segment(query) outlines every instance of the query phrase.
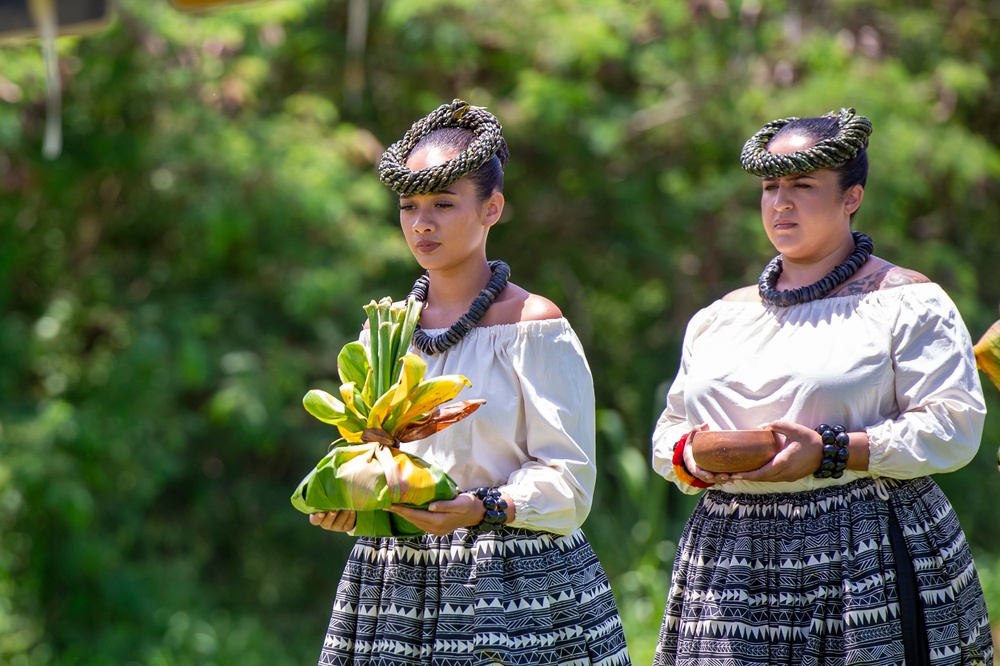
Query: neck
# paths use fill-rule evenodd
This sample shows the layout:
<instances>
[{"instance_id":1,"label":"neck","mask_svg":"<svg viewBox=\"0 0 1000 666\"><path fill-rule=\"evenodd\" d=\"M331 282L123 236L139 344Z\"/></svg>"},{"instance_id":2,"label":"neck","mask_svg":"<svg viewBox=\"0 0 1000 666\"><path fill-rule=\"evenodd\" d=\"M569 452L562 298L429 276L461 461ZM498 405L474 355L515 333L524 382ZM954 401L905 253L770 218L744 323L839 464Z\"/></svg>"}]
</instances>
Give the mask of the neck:
<instances>
[{"instance_id":1,"label":"neck","mask_svg":"<svg viewBox=\"0 0 1000 666\"><path fill-rule=\"evenodd\" d=\"M414 331L413 344L421 351L428 354L442 353L463 339L467 333L475 327L491 305L506 287L509 277L509 268L503 261L496 261L486 265L490 272L490 277L477 294L469 303L467 310L460 314L448 313L439 306L432 306L429 312L426 305L429 297L430 275L425 275L418 278L410 294L426 304L421 312L420 323ZM449 274L450 279L438 284L452 287L451 294L456 295L462 293L467 293L468 289L459 285L456 281L458 274ZM440 327L449 329L442 333L431 336L426 333L423 327L433 328Z\"/></svg>"},{"instance_id":2,"label":"neck","mask_svg":"<svg viewBox=\"0 0 1000 666\"><path fill-rule=\"evenodd\" d=\"M832 248L826 248L816 255L805 258L791 258L782 253L782 272L776 287L780 289L793 289L811 284L822 278L848 258L855 248L853 237L849 234Z\"/></svg>"},{"instance_id":3,"label":"neck","mask_svg":"<svg viewBox=\"0 0 1000 666\"><path fill-rule=\"evenodd\" d=\"M430 284L424 309L425 313L429 310L444 313L455 311L465 311L491 278L492 272L484 256L482 259L446 269L428 270Z\"/></svg>"}]
</instances>

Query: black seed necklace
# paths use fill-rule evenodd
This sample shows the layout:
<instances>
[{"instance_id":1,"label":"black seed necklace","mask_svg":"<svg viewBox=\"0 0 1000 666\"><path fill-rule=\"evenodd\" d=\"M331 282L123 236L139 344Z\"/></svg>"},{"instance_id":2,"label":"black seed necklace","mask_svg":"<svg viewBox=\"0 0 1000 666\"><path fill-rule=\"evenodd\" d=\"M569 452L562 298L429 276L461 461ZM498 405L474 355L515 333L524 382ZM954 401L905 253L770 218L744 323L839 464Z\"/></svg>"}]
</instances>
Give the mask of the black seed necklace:
<instances>
[{"instance_id":1,"label":"black seed necklace","mask_svg":"<svg viewBox=\"0 0 1000 666\"><path fill-rule=\"evenodd\" d=\"M492 275L489 281L472 303L468 311L464 314L444 332L433 336L429 335L418 325L413 333L412 344L426 354L435 354L443 352L461 340L471 330L476 326L490 306L507 285L511 269L505 262L497 260L489 262ZM417 279L409 295L419 301L426 302L429 289L429 277L426 273Z\"/></svg>"},{"instance_id":2,"label":"black seed necklace","mask_svg":"<svg viewBox=\"0 0 1000 666\"><path fill-rule=\"evenodd\" d=\"M791 290L777 290L775 286L783 268L781 255L774 257L768 264L759 278L758 289L762 301L768 304L782 307L809 302L824 297L854 274L868 259L874 249L872 238L860 232L852 232L855 248L846 260L817 282Z\"/></svg>"}]
</instances>

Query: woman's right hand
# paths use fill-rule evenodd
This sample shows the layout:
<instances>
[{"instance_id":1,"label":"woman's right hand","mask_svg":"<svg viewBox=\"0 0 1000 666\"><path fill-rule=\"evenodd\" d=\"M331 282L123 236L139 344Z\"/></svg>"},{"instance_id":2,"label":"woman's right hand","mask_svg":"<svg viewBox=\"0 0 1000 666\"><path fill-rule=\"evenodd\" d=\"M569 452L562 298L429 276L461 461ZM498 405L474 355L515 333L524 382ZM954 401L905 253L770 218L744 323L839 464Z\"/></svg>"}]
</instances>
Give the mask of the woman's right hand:
<instances>
[{"instance_id":1,"label":"woman's right hand","mask_svg":"<svg viewBox=\"0 0 1000 666\"><path fill-rule=\"evenodd\" d=\"M813 429L803 425L780 420L761 425L763 429L770 430L779 434L781 441L781 448L771 461L756 470L740 473L733 476L737 479L750 481L771 482L788 482L810 477L819 467L822 457L822 442L818 433Z\"/></svg>"},{"instance_id":2,"label":"woman's right hand","mask_svg":"<svg viewBox=\"0 0 1000 666\"><path fill-rule=\"evenodd\" d=\"M354 529L356 520L356 512L349 510L342 510L338 511L333 511L314 513L309 515L309 519L311 524L319 526L327 530L339 532L346 532Z\"/></svg>"},{"instance_id":3,"label":"woman's right hand","mask_svg":"<svg viewBox=\"0 0 1000 666\"><path fill-rule=\"evenodd\" d=\"M727 473L717 473L702 469L697 464L694 459L691 446L684 446L683 457L684 466L691 475L710 484L727 484L732 483L733 479L731 474ZM707 431L709 427L707 423L703 423L691 430L688 435L688 442L694 434L701 431Z\"/></svg>"}]
</instances>

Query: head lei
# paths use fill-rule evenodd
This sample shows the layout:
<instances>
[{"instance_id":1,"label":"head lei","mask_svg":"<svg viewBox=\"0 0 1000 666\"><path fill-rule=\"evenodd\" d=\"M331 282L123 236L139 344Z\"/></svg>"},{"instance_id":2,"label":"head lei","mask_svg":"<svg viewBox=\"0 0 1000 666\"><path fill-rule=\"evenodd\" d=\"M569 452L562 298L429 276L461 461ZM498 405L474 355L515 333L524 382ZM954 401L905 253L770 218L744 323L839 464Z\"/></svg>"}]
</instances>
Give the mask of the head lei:
<instances>
[{"instance_id":1,"label":"head lei","mask_svg":"<svg viewBox=\"0 0 1000 666\"><path fill-rule=\"evenodd\" d=\"M857 115L854 108L845 108L838 113L833 111L822 116L826 118L837 118L838 130L834 136L820 141L813 146L785 154L775 154L768 152L767 147L770 141L784 126L800 118L792 117L769 122L749 139L744 146L740 158L742 167L750 173L760 177L771 178L816 171L822 169L839 167L855 157L868 146L868 138L872 131L872 125L868 117Z\"/></svg>"},{"instance_id":2,"label":"head lei","mask_svg":"<svg viewBox=\"0 0 1000 666\"><path fill-rule=\"evenodd\" d=\"M425 117L415 122L401 140L391 145L382 155L379 165L379 180L401 196L416 194L426 194L440 190L468 174L477 170L496 155L502 144L502 128L496 117L481 107L472 106L460 99L455 99L449 104L442 105ZM452 159L441 164L414 171L407 168L405 163L411 152L420 140L435 130L446 128L462 128L473 132L474 138L468 147Z\"/></svg>"}]
</instances>

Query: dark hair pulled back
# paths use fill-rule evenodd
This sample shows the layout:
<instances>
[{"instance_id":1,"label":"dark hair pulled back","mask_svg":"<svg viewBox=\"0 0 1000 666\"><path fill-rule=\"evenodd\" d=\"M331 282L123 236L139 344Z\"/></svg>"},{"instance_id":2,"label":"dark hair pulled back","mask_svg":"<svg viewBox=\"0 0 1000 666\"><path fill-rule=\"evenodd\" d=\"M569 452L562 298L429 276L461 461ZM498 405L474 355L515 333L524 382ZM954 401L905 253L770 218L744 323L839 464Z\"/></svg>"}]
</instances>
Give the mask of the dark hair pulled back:
<instances>
[{"instance_id":1,"label":"dark hair pulled back","mask_svg":"<svg viewBox=\"0 0 1000 666\"><path fill-rule=\"evenodd\" d=\"M829 116L801 118L789 121L774 135L773 140L785 135L804 137L815 143L829 139L837 135L841 127L837 117ZM868 177L869 163L866 148L861 148L854 157L848 160L838 167L831 167L831 170L838 174L838 182L843 192L855 185L865 186Z\"/></svg>"},{"instance_id":2,"label":"dark hair pulled back","mask_svg":"<svg viewBox=\"0 0 1000 666\"><path fill-rule=\"evenodd\" d=\"M495 192L503 193L504 179L504 169L509 159L509 150L505 140L501 138L496 152L492 158L487 160L482 166L466 175L475 185L477 195L480 201L484 201ZM432 131L418 141L411 152L412 154L424 149L434 148L444 150L452 150L457 153L466 150L471 144L475 138L475 134L470 130L462 128L448 127Z\"/></svg>"}]
</instances>

